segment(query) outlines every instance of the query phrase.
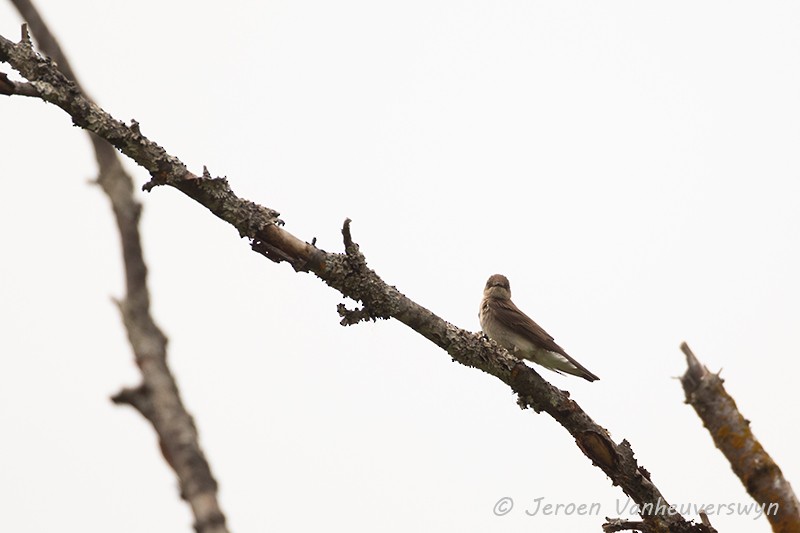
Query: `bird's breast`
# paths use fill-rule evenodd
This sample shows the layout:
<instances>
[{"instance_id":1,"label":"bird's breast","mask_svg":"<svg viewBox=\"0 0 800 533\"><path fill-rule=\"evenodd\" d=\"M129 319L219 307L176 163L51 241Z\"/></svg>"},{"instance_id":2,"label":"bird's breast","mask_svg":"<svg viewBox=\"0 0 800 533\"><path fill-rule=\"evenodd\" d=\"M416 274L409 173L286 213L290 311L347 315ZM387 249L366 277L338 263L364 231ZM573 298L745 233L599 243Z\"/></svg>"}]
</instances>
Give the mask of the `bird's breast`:
<instances>
[{"instance_id":1,"label":"bird's breast","mask_svg":"<svg viewBox=\"0 0 800 533\"><path fill-rule=\"evenodd\" d=\"M490 338L518 357L527 358L531 358L538 348L531 340L522 335L512 327L503 323L497 318L496 314L492 310L490 302L487 299L482 302L479 314L480 321L483 332Z\"/></svg>"}]
</instances>

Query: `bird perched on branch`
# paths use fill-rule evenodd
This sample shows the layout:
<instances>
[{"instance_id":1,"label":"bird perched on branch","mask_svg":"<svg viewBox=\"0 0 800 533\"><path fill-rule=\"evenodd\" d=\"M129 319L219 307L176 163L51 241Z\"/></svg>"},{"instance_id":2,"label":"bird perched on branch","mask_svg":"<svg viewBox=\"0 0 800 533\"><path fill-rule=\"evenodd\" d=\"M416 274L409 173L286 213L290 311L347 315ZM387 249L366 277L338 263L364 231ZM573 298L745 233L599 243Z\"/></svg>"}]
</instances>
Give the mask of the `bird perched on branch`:
<instances>
[{"instance_id":1,"label":"bird perched on branch","mask_svg":"<svg viewBox=\"0 0 800 533\"><path fill-rule=\"evenodd\" d=\"M556 372L569 374L581 377L591 382L600 379L566 353L549 334L519 309L511 300L510 284L506 277L496 273L487 280L485 287L479 313L480 324L484 333L516 357L532 361Z\"/></svg>"}]
</instances>

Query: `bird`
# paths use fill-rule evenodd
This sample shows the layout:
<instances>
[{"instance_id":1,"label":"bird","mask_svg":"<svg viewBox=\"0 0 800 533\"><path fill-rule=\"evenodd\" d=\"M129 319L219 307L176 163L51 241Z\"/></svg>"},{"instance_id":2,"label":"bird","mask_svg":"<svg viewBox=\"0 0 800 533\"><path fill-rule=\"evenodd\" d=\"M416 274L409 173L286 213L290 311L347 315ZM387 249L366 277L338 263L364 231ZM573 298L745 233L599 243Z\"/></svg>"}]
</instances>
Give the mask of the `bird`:
<instances>
[{"instance_id":1,"label":"bird","mask_svg":"<svg viewBox=\"0 0 800 533\"><path fill-rule=\"evenodd\" d=\"M485 286L479 312L479 318L482 329L485 334L516 357L532 361L558 373L564 373L580 377L591 382L600 379L566 353L549 334L516 306L511 299L510 283L506 276L499 274L490 276Z\"/></svg>"}]
</instances>

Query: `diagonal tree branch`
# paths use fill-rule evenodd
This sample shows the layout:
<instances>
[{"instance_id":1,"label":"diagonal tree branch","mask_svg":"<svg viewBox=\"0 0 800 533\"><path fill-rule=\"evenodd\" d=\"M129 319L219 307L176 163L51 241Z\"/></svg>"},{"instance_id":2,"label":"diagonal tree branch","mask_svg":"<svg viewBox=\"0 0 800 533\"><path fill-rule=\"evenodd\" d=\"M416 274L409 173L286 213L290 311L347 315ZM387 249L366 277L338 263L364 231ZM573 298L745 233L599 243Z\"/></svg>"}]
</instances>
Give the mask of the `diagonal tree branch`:
<instances>
[{"instance_id":1,"label":"diagonal tree branch","mask_svg":"<svg viewBox=\"0 0 800 533\"><path fill-rule=\"evenodd\" d=\"M288 262L295 270L312 272L328 285L363 305L357 316L344 312L344 320L348 323L366 319L395 318L445 350L459 363L482 370L507 384L517 393L519 406L549 414L571 433L582 452L638 505L648 532L709 532L710 528L701 524L692 524L679 515L667 511L669 504L651 480L648 472L638 465L628 442L614 443L606 430L593 421L567 394L548 383L533 370L481 335L465 331L447 322L387 284L371 269L350 234L350 222L346 221L343 230L345 254L329 253L301 240L282 228L277 212L235 196L225 178L213 178L205 172L199 176L189 172L182 162L142 135L137 125L126 126L86 99L77 88L62 76L50 61L37 55L30 45L23 42L16 44L0 36L0 60L6 61L41 91L43 99L56 105L70 114L75 124L97 133L150 172L151 180L143 187L147 190L165 184L178 189L236 228L242 236L250 239L252 248L275 262Z\"/></svg>"},{"instance_id":2,"label":"diagonal tree branch","mask_svg":"<svg viewBox=\"0 0 800 533\"><path fill-rule=\"evenodd\" d=\"M116 151L106 140L86 130L92 142L99 169L97 182L110 200L120 236L126 284L126 294L123 300L117 302L137 364L142 374L142 384L133 389L125 389L113 397L114 403L131 405L150 421L157 433L162 454L179 479L181 497L188 502L194 515L195 529L198 533L227 533L226 521L217 499L217 485L199 442L199 436L193 420L183 404L176 382L167 363L167 339L150 315L150 300L147 282L147 268L144 260L138 224L142 208L134 196L133 180L123 167ZM71 80L72 91L82 91L68 60L40 15L29 0L11 0L22 16L27 21L40 47L55 60L64 78ZM40 92L35 83L23 84L16 83L15 89ZM29 42L26 30L23 26L23 42Z\"/></svg>"},{"instance_id":3,"label":"diagonal tree branch","mask_svg":"<svg viewBox=\"0 0 800 533\"><path fill-rule=\"evenodd\" d=\"M700 363L686 343L680 344L687 360L687 370L681 379L687 402L693 407L709 432L716 446L724 455L752 498L761 505L775 533L800 533L800 505L794 492L779 467L761 445L750 429L750 423L739 411L734 400L725 390L722 379Z\"/></svg>"}]
</instances>

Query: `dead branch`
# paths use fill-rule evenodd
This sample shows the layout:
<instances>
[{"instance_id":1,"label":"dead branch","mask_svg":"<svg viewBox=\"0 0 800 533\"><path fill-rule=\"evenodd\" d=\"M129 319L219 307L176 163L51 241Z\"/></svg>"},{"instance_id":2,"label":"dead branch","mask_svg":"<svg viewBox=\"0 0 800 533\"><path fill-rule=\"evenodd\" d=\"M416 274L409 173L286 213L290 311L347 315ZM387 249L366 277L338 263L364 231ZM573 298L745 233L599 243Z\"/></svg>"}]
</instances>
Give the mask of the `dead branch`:
<instances>
[{"instance_id":1,"label":"dead branch","mask_svg":"<svg viewBox=\"0 0 800 533\"><path fill-rule=\"evenodd\" d=\"M756 502L763 506L764 512L776 533L800 533L800 505L789 483L784 477L780 469L752 433L749 420L745 419L739 411L733 398L726 392L719 374L713 374L699 361L685 342L680 345L686 357L688 367L681 379L687 402L693 407L709 432L716 446L725 456L747 491Z\"/></svg>"},{"instance_id":2,"label":"dead branch","mask_svg":"<svg viewBox=\"0 0 800 533\"><path fill-rule=\"evenodd\" d=\"M606 430L593 421L567 394L548 383L533 370L484 337L458 328L406 297L394 287L387 284L371 269L350 234L348 222L343 229L346 254L329 253L301 240L282 228L276 211L239 198L231 189L226 179L195 175L178 159L142 135L137 129L125 125L85 98L76 87L63 77L49 60L39 56L24 42L16 44L0 36L0 60L6 61L41 91L41 98L65 110L77 125L97 133L150 172L151 179L143 188L148 191L159 185L172 186L206 207L214 214L237 228L241 236L249 238L254 249L276 262L288 262L296 271L311 271L328 285L362 304L361 316L347 318L395 318L445 350L456 362L482 370L507 384L517 393L519 406L546 412L572 434L582 452L643 509L657 509L669 506L646 470L638 465L630 446L626 441L616 444ZM643 519L650 532L709 532L705 525L688 523L682 516L665 512L644 513Z\"/></svg>"},{"instance_id":3,"label":"dead branch","mask_svg":"<svg viewBox=\"0 0 800 533\"><path fill-rule=\"evenodd\" d=\"M87 130L92 142L99 169L97 182L110 200L120 236L126 280L126 296L117 302L137 364L142 374L142 384L133 389L125 389L112 398L115 403L132 405L152 424L157 434L162 454L178 477L181 497L189 503L194 515L194 528L199 533L227 533L226 521L217 497L217 485L199 442L198 432L191 416L183 404L176 382L167 363L167 339L150 315L150 298L147 283L147 269L143 255L138 224L142 208L134 196L133 179L124 169L114 147L102 138ZM29 0L11 0L26 21L42 50L55 60L64 80L69 80L73 90L82 91L68 60L40 15ZM43 97L35 83L14 83L15 94L37 93L26 95ZM30 48L27 26L23 26L23 42ZM0 92L3 85L4 76L0 76ZM49 67L53 69L56 65L50 62Z\"/></svg>"}]
</instances>

